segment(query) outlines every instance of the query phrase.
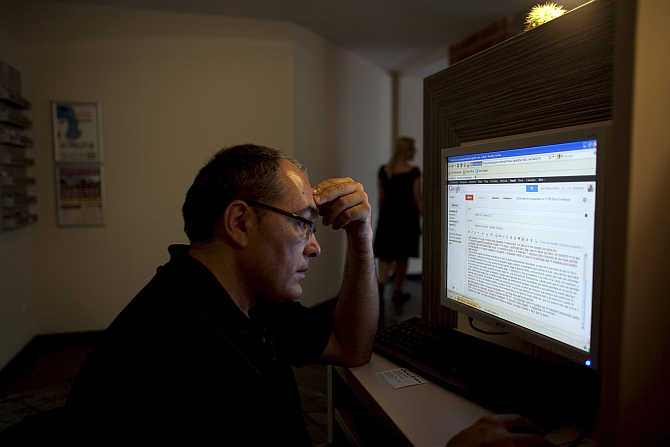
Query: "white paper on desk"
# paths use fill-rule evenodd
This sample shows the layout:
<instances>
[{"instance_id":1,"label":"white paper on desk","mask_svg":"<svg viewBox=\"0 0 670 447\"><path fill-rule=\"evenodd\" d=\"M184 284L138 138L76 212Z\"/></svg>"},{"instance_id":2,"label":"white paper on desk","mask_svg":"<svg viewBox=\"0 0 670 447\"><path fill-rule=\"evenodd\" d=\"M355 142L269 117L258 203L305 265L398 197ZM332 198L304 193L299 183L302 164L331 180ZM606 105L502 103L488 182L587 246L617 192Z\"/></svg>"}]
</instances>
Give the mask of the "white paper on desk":
<instances>
[{"instance_id":1,"label":"white paper on desk","mask_svg":"<svg viewBox=\"0 0 670 447\"><path fill-rule=\"evenodd\" d=\"M416 374L404 368L394 369L375 373L382 378L395 389L403 388L404 387L422 384L426 382L425 380Z\"/></svg>"}]
</instances>

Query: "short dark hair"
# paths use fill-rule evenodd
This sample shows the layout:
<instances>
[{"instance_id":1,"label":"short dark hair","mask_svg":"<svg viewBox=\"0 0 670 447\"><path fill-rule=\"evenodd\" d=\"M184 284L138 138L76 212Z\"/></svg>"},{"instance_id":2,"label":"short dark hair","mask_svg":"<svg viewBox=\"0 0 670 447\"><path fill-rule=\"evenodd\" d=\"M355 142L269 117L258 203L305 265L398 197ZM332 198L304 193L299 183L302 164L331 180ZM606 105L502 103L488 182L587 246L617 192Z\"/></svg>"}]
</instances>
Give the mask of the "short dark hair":
<instances>
[{"instance_id":1,"label":"short dark hair","mask_svg":"<svg viewBox=\"0 0 670 447\"><path fill-rule=\"evenodd\" d=\"M302 168L297 162L288 158L278 150L251 144L244 144L222 149L200 170L188 191L182 209L185 233L192 243L208 241L213 237L215 227L229 204L234 200L251 200L263 202L270 202L281 198L282 190L278 175L281 160L287 160Z\"/></svg>"}]
</instances>

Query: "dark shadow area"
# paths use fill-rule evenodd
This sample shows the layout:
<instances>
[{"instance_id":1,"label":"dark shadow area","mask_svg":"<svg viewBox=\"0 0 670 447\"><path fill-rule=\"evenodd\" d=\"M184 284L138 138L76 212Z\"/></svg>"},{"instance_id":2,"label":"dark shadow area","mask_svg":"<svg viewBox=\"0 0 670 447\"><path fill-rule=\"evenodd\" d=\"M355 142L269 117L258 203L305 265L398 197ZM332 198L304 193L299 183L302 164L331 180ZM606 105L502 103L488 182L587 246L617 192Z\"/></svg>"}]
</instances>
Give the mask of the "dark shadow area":
<instances>
[{"instance_id":1,"label":"dark shadow area","mask_svg":"<svg viewBox=\"0 0 670 447\"><path fill-rule=\"evenodd\" d=\"M25 347L0 374L0 433L26 419L25 428L33 421L37 424L48 417L57 422L58 409L64 405L71 386L78 372L95 343L98 333L85 333L44 336L38 336ZM299 389L306 425L314 446L322 447L327 445L327 384L326 365L315 364L293 369ZM388 284L383 302L384 312L384 327L388 326L421 314L421 278L408 278L405 284L405 289L412 297L401 303L394 303L390 297L392 284ZM323 306L325 312L334 305L333 301Z\"/></svg>"}]
</instances>

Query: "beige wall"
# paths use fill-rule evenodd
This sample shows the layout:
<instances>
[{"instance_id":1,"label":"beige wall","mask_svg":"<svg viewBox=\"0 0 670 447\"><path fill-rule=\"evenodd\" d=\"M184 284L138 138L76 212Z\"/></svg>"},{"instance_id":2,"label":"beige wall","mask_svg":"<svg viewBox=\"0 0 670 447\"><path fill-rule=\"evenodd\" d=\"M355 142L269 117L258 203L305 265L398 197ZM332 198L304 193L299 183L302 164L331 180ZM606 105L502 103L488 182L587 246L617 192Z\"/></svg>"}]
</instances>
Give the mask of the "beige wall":
<instances>
[{"instance_id":1,"label":"beige wall","mask_svg":"<svg viewBox=\"0 0 670 447\"><path fill-rule=\"evenodd\" d=\"M667 122L670 108L670 62L666 56L670 47L670 32L667 25L670 21L670 10L665 0L638 0L638 13L635 46L635 61L633 99L633 117L627 246L626 281L622 335L620 387L620 426L626 431L620 445L659 445L660 439L670 440L670 429L667 424L670 407L668 376L670 361L670 295L668 291L670 235L670 205L667 180L670 169L670 127Z\"/></svg>"},{"instance_id":2,"label":"beige wall","mask_svg":"<svg viewBox=\"0 0 670 447\"><path fill-rule=\"evenodd\" d=\"M30 55L23 67L25 94L33 102L34 132L38 154L37 170L40 221L34 235L35 314L39 334L104 328L154 273L156 266L167 260L166 244L185 241L180 211L185 191L199 168L219 147L251 141L293 151L292 46L287 25L221 18L57 4L45 4L23 9L19 39L23 53ZM101 228L59 228L56 224L54 177L49 101L53 99L99 101L102 107L104 143L105 226Z\"/></svg>"},{"instance_id":3,"label":"beige wall","mask_svg":"<svg viewBox=\"0 0 670 447\"><path fill-rule=\"evenodd\" d=\"M277 147L305 161L314 179L344 174L361 179L369 191L374 185L375 152L388 145L389 94L387 77L381 70L298 27L287 23L65 4L15 3L10 10L18 43L17 52L25 55L22 66L25 96L33 102L34 133L37 151L38 205L39 223L10 240L24 256L15 266L11 289L22 289L23 282L15 278L30 275L32 285L34 329L16 319L25 300L14 291L0 314L0 327L8 329L7 339L16 338L15 344L0 340L1 364L25 342L25 334L65 332L104 328L167 259L167 244L185 241L180 210L185 192L200 166L221 146L251 142ZM105 210L106 225L101 228L59 228L56 224L54 177L49 100L100 101L103 113ZM305 304L312 304L331 297L337 292L344 255L343 240L324 231L324 255L306 283Z\"/></svg>"},{"instance_id":4,"label":"beige wall","mask_svg":"<svg viewBox=\"0 0 670 447\"><path fill-rule=\"evenodd\" d=\"M336 47L317 35L303 29L296 29L295 100L295 156L307 166L313 184L327 177L351 177L361 182L368 193L370 202L373 206L373 223L377 213L376 168L387 159L390 143L390 76L377 67L349 52ZM322 247L322 256L311 263L310 274L304 283L304 303L313 304L335 296L338 292L343 269L346 241L342 232L334 232L329 228L319 227L318 239Z\"/></svg>"},{"instance_id":5,"label":"beige wall","mask_svg":"<svg viewBox=\"0 0 670 447\"><path fill-rule=\"evenodd\" d=\"M30 227L19 231L0 232L0 369L35 335L35 323L32 315L33 301L32 280L34 276L31 269L34 228ZM3 22L4 16L0 21L0 60L11 65L20 70L22 66L17 49L16 43L6 30Z\"/></svg>"}]
</instances>

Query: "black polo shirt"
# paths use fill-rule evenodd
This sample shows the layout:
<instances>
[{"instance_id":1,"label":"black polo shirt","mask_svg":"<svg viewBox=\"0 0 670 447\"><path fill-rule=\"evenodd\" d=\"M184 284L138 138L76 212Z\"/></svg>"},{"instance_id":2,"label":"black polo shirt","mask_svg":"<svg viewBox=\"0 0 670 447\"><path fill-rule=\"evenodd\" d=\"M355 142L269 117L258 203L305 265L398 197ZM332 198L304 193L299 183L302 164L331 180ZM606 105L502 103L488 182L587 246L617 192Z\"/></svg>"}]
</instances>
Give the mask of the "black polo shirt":
<instances>
[{"instance_id":1,"label":"black polo shirt","mask_svg":"<svg viewBox=\"0 0 670 447\"><path fill-rule=\"evenodd\" d=\"M100 344L89 357L72 388L67 405L74 417L75 425L87 428L87 436L108 436L124 438L211 440L213 436L222 445L258 445L268 443L283 445L310 445L301 410L296 382L290 365L300 365L317 361L327 343L331 328L331 319L295 302L278 304L262 303L251 310L248 317L243 314L211 272L188 254L188 246L169 246L171 260L159 268L156 275L116 318L106 331Z\"/></svg>"}]
</instances>

